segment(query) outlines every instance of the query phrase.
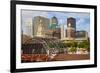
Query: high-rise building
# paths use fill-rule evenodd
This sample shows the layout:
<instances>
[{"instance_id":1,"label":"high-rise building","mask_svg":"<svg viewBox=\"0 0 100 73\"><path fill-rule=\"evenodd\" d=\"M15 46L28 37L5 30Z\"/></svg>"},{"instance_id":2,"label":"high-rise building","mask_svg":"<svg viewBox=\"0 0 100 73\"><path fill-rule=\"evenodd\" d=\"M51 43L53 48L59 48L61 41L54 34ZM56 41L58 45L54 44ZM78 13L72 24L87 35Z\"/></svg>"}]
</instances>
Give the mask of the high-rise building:
<instances>
[{"instance_id":1,"label":"high-rise building","mask_svg":"<svg viewBox=\"0 0 100 73\"><path fill-rule=\"evenodd\" d=\"M55 16L51 18L50 27L52 29L56 29L56 28L58 25L58 21L56 17Z\"/></svg>"},{"instance_id":2,"label":"high-rise building","mask_svg":"<svg viewBox=\"0 0 100 73\"><path fill-rule=\"evenodd\" d=\"M56 17L54 15L51 20L51 23L54 24L58 24L58 21Z\"/></svg>"},{"instance_id":3,"label":"high-rise building","mask_svg":"<svg viewBox=\"0 0 100 73\"><path fill-rule=\"evenodd\" d=\"M67 36L66 37L71 40L72 38L72 40L75 39L76 26L76 19L71 17L67 19L67 31L66 29Z\"/></svg>"},{"instance_id":4,"label":"high-rise building","mask_svg":"<svg viewBox=\"0 0 100 73\"><path fill-rule=\"evenodd\" d=\"M61 39L65 38L64 37L64 25L62 25L61 28Z\"/></svg>"},{"instance_id":5,"label":"high-rise building","mask_svg":"<svg viewBox=\"0 0 100 73\"><path fill-rule=\"evenodd\" d=\"M47 29L48 31L48 27L50 23L49 19L44 17L39 16L35 16L37 17L34 17L33 22L33 36L45 36L45 33Z\"/></svg>"}]
</instances>

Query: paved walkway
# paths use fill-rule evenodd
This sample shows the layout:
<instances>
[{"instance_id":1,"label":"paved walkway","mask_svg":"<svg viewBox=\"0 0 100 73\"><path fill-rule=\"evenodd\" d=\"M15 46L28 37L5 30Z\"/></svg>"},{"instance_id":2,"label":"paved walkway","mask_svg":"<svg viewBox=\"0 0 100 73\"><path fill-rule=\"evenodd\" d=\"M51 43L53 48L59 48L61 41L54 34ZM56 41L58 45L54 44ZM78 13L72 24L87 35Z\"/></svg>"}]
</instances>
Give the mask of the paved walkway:
<instances>
[{"instance_id":1,"label":"paved walkway","mask_svg":"<svg viewBox=\"0 0 100 73\"><path fill-rule=\"evenodd\" d=\"M59 54L52 60L63 60L61 61L66 60L83 60L90 59L90 55L88 54Z\"/></svg>"}]
</instances>

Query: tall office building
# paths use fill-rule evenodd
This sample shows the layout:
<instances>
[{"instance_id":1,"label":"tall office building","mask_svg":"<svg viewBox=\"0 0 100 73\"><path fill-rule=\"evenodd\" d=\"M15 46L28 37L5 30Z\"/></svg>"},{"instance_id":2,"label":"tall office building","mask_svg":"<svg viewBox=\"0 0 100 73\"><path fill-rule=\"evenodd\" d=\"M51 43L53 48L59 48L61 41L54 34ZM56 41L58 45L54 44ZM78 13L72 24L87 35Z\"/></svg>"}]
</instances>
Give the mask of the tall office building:
<instances>
[{"instance_id":1,"label":"tall office building","mask_svg":"<svg viewBox=\"0 0 100 73\"><path fill-rule=\"evenodd\" d=\"M39 16L35 16L37 17L34 17L33 22L33 36L43 36L41 37L45 36L45 33L47 29L48 31L48 27L50 22L48 18L43 17Z\"/></svg>"},{"instance_id":2,"label":"tall office building","mask_svg":"<svg viewBox=\"0 0 100 73\"><path fill-rule=\"evenodd\" d=\"M61 28L61 39L65 38L64 37L64 25L62 25Z\"/></svg>"},{"instance_id":3,"label":"tall office building","mask_svg":"<svg viewBox=\"0 0 100 73\"><path fill-rule=\"evenodd\" d=\"M72 41L75 37L76 29L76 19L71 17L67 19L67 28L66 32L67 34L67 38L71 40L72 38Z\"/></svg>"},{"instance_id":4,"label":"tall office building","mask_svg":"<svg viewBox=\"0 0 100 73\"><path fill-rule=\"evenodd\" d=\"M55 16L51 18L50 27L52 29L56 29L56 28L58 25L58 21L56 17Z\"/></svg>"}]
</instances>

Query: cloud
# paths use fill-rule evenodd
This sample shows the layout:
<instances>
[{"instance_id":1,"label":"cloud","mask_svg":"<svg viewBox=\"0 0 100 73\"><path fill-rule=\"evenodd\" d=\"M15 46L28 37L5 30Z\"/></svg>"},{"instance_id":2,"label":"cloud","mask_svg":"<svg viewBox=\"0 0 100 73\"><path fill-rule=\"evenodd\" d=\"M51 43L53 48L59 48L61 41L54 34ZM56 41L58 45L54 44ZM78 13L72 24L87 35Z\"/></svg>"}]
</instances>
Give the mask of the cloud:
<instances>
[{"instance_id":1,"label":"cloud","mask_svg":"<svg viewBox=\"0 0 100 73\"><path fill-rule=\"evenodd\" d=\"M26 26L30 23L32 23L32 19L36 16L42 16L50 19L54 16L56 16L58 20L59 25L63 25L67 27L67 18L71 17L76 18L76 23L77 27L76 25L77 30L85 30L89 31L90 23L90 14L88 13L72 12L60 12L46 11L41 11L27 10L22 10L21 14L22 12L22 26L25 33L30 34L30 31L28 26Z\"/></svg>"},{"instance_id":2,"label":"cloud","mask_svg":"<svg viewBox=\"0 0 100 73\"><path fill-rule=\"evenodd\" d=\"M89 34L90 30L90 23L89 19L84 19L86 18L82 19L81 18L77 20L76 25L76 29L79 30L84 30L88 32ZM88 21L87 22L87 20L88 20Z\"/></svg>"},{"instance_id":3,"label":"cloud","mask_svg":"<svg viewBox=\"0 0 100 73\"><path fill-rule=\"evenodd\" d=\"M31 17L40 16L38 15L46 17L48 16L47 12L43 11L30 10L22 10L22 16Z\"/></svg>"},{"instance_id":4,"label":"cloud","mask_svg":"<svg viewBox=\"0 0 100 73\"><path fill-rule=\"evenodd\" d=\"M68 17L80 18L84 19L85 18L89 18L90 14L88 13L82 13L76 12L74 13L68 13L67 16Z\"/></svg>"},{"instance_id":5,"label":"cloud","mask_svg":"<svg viewBox=\"0 0 100 73\"><path fill-rule=\"evenodd\" d=\"M48 16L48 13L46 12L37 11L29 10L22 10L21 15L22 13L21 17L22 15L22 29L25 34L31 35L33 33L29 31L31 31L30 27L33 27L28 24L32 24L32 20L35 16L39 16L46 17Z\"/></svg>"},{"instance_id":6,"label":"cloud","mask_svg":"<svg viewBox=\"0 0 100 73\"><path fill-rule=\"evenodd\" d=\"M81 25L85 23L85 19L79 19L76 23L77 25Z\"/></svg>"}]
</instances>

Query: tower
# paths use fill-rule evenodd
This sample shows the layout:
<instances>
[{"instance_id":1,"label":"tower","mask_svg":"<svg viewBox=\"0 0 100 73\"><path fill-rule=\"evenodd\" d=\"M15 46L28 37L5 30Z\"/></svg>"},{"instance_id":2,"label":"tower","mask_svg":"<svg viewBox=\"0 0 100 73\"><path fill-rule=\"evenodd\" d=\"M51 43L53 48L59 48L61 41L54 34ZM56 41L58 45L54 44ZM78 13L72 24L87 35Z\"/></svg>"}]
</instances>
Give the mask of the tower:
<instances>
[{"instance_id":1,"label":"tower","mask_svg":"<svg viewBox=\"0 0 100 73\"><path fill-rule=\"evenodd\" d=\"M58 21L56 17L55 16L51 18L51 29L55 29L58 24Z\"/></svg>"},{"instance_id":2,"label":"tower","mask_svg":"<svg viewBox=\"0 0 100 73\"><path fill-rule=\"evenodd\" d=\"M67 19L67 32L66 30L67 34L67 38L70 40L76 39L75 38L76 26L76 19L71 17Z\"/></svg>"},{"instance_id":3,"label":"tower","mask_svg":"<svg viewBox=\"0 0 100 73\"><path fill-rule=\"evenodd\" d=\"M33 18L33 23L32 21L33 25L33 37L39 35L45 36L45 31L48 30L48 27L50 23L49 19L45 17L39 16L37 16Z\"/></svg>"},{"instance_id":4,"label":"tower","mask_svg":"<svg viewBox=\"0 0 100 73\"><path fill-rule=\"evenodd\" d=\"M61 28L61 39L65 38L64 37L64 25L62 25Z\"/></svg>"},{"instance_id":5,"label":"tower","mask_svg":"<svg viewBox=\"0 0 100 73\"><path fill-rule=\"evenodd\" d=\"M36 35L39 36L44 36L45 34L44 33L44 29L42 21L42 19L40 18L38 27Z\"/></svg>"}]
</instances>

